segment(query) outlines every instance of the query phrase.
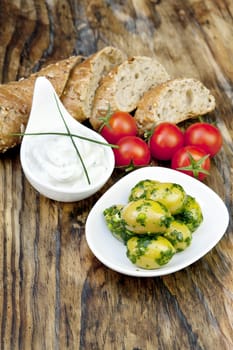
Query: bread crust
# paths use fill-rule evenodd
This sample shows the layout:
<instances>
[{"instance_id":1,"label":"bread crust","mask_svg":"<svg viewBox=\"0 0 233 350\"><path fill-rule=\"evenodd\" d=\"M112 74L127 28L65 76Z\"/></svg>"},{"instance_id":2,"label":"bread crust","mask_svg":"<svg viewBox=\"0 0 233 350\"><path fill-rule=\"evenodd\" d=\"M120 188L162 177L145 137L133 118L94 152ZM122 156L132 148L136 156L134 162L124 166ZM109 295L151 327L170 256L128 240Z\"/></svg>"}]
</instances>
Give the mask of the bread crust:
<instances>
[{"instance_id":1,"label":"bread crust","mask_svg":"<svg viewBox=\"0 0 233 350\"><path fill-rule=\"evenodd\" d=\"M214 111L215 105L215 98L211 93L200 81L189 78L184 79L172 79L151 89L146 92L139 102L134 116L139 130L139 135L143 135L145 132L150 130L158 124L162 122L171 122L177 124L185 120Z\"/></svg>"}]
</instances>

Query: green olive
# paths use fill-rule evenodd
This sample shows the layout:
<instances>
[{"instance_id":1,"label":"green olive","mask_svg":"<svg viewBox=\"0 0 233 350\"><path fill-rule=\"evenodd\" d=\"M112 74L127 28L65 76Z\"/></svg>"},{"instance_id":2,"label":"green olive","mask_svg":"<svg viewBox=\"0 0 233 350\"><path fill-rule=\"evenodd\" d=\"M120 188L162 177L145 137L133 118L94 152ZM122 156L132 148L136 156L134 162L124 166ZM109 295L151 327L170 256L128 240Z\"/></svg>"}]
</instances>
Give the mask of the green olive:
<instances>
[{"instance_id":1,"label":"green olive","mask_svg":"<svg viewBox=\"0 0 233 350\"><path fill-rule=\"evenodd\" d=\"M182 222L180 222L176 220L172 221L169 227L165 233L164 236L166 238L170 241L178 253L179 252L184 250L191 244L192 238L192 234L190 230L187 225Z\"/></svg>"},{"instance_id":2,"label":"green olive","mask_svg":"<svg viewBox=\"0 0 233 350\"><path fill-rule=\"evenodd\" d=\"M170 223L172 218L165 206L158 202L151 200L142 199L138 199L138 200L130 202L124 207L121 214L124 221L128 230L138 234L161 233L165 232Z\"/></svg>"},{"instance_id":3,"label":"green olive","mask_svg":"<svg viewBox=\"0 0 233 350\"><path fill-rule=\"evenodd\" d=\"M130 193L129 200L130 201L136 200L142 198L147 199L151 199L155 201L158 201L165 205L172 215L179 213L182 209L185 201L186 195L185 191L181 185L174 183L164 182L158 182L160 181L146 179L139 182L133 187Z\"/></svg>"},{"instance_id":4,"label":"green olive","mask_svg":"<svg viewBox=\"0 0 233 350\"><path fill-rule=\"evenodd\" d=\"M199 204L193 196L187 195L186 198L185 202L184 207L181 213L176 216L177 219L181 221L187 225L191 232L194 232L200 225L203 220L203 216L200 205Z\"/></svg>"},{"instance_id":5,"label":"green olive","mask_svg":"<svg viewBox=\"0 0 233 350\"><path fill-rule=\"evenodd\" d=\"M131 262L139 267L146 269L152 269L159 268L169 262L175 253L176 251L172 244L165 238L159 236L155 238L134 236L128 240L127 245L127 255Z\"/></svg>"},{"instance_id":6,"label":"green olive","mask_svg":"<svg viewBox=\"0 0 233 350\"><path fill-rule=\"evenodd\" d=\"M137 200L138 199L142 198L146 198L147 192L148 190L152 190L154 187L158 182L158 181L147 179L146 180L142 180L137 183L131 190L129 197L129 201Z\"/></svg>"},{"instance_id":7,"label":"green olive","mask_svg":"<svg viewBox=\"0 0 233 350\"><path fill-rule=\"evenodd\" d=\"M186 194L182 186L178 184L174 183L167 183L163 182L165 183L157 183L152 187L147 190L146 197L147 199L151 199L159 202L166 206L166 207L170 212L173 216L174 215L182 211L184 204L186 196Z\"/></svg>"},{"instance_id":8,"label":"green olive","mask_svg":"<svg viewBox=\"0 0 233 350\"><path fill-rule=\"evenodd\" d=\"M114 205L110 207L105 209L103 213L104 215L107 226L113 235L115 237L119 240L125 243L132 235L130 235L130 234L125 227L125 224L122 218L121 214L124 206L122 205Z\"/></svg>"}]
</instances>

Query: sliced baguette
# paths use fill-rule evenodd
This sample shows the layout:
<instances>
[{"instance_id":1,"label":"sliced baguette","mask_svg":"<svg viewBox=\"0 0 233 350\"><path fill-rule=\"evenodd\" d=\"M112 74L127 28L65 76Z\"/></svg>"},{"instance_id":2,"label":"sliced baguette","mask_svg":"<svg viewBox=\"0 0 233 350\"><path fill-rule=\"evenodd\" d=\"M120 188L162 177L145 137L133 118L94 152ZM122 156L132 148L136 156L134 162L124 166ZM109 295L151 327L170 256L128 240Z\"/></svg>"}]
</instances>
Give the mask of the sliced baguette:
<instances>
[{"instance_id":1,"label":"sliced baguette","mask_svg":"<svg viewBox=\"0 0 233 350\"><path fill-rule=\"evenodd\" d=\"M85 119L89 117L93 97L100 78L115 65L125 61L125 56L121 51L112 47L107 47L91 56L84 61L84 58L80 56L73 56L67 59L49 65L38 72L29 76L28 78L6 84L0 84L0 153L4 152L20 143L22 138L11 136L12 133L19 133L23 131L27 123L30 112L34 86L36 78L40 76L46 76L54 86L55 90L67 109L73 117L81 122Z\"/></svg>"},{"instance_id":2,"label":"sliced baguette","mask_svg":"<svg viewBox=\"0 0 233 350\"><path fill-rule=\"evenodd\" d=\"M200 81L193 79L187 78L185 79L176 79L170 80L146 92L139 102L135 114L135 118L139 130L139 134L142 135L156 125L162 122L172 122L176 124L187 119L201 115L203 115L215 109L215 98L205 86Z\"/></svg>"},{"instance_id":3,"label":"sliced baguette","mask_svg":"<svg viewBox=\"0 0 233 350\"><path fill-rule=\"evenodd\" d=\"M106 47L96 53L92 55L88 58L75 69L72 72L69 80L63 93L61 97L62 102L69 107L69 112L73 117L81 122L89 118L91 114L92 106L95 93L99 83L100 79L108 73L114 66L118 65L123 62L126 58L125 54L120 50L116 48L109 46L111 47Z\"/></svg>"},{"instance_id":4,"label":"sliced baguette","mask_svg":"<svg viewBox=\"0 0 233 350\"><path fill-rule=\"evenodd\" d=\"M143 94L150 88L168 80L169 76L164 67L154 58L142 56L135 56L125 61L110 71L107 76L102 79L95 95L92 113L90 119L90 123L95 130L98 130L101 125L100 117L108 112L109 107L112 112L118 110L132 112L136 107Z\"/></svg>"}]
</instances>

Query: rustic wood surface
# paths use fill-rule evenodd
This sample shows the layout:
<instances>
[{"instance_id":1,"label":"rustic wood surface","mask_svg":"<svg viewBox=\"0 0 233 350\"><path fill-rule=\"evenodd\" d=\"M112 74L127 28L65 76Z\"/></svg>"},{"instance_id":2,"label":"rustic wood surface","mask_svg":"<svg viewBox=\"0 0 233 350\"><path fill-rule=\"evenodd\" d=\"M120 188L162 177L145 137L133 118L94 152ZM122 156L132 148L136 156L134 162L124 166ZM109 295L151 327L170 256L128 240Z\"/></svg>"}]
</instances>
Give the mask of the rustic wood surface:
<instances>
[{"instance_id":1,"label":"rustic wood surface","mask_svg":"<svg viewBox=\"0 0 233 350\"><path fill-rule=\"evenodd\" d=\"M156 55L171 75L199 78L216 95L217 109L211 116L220 128L224 137L224 146L220 153L212 162L212 172L206 183L221 196L230 211L230 223L226 234L213 250L193 265L174 274L157 278L132 278L114 272L102 265L90 252L85 239L85 220L91 208L103 192L118 178L119 174L115 171L112 178L102 190L87 200L71 204L59 203L40 196L29 184L22 173L19 158L19 147L0 156L0 350L19 349L57 349L108 350L112 349L141 350L233 349L233 227L232 223L233 175L233 89L233 4L232 0L165 0L157 1L141 0L109 1L97 0L30 0L0 0L0 79L2 83L17 79L36 71L46 64L76 54L88 55L107 45L113 45L122 49L129 55L137 54Z\"/></svg>"}]
</instances>

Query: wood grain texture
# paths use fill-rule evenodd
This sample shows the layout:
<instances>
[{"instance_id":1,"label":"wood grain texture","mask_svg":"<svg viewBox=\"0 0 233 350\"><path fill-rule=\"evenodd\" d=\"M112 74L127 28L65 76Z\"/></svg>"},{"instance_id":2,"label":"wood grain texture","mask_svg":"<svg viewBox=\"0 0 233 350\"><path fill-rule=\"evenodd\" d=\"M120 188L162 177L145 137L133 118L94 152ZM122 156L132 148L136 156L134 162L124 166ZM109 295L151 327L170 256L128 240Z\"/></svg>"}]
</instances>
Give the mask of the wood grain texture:
<instances>
[{"instance_id":1,"label":"wood grain texture","mask_svg":"<svg viewBox=\"0 0 233 350\"><path fill-rule=\"evenodd\" d=\"M207 350L218 349L231 350L233 346L233 230L232 220L233 196L233 117L233 71L232 67L233 47L233 2L229 0L168 0L164 1L134 0L118 1L88 0L56 0L12 1L0 0L0 81L4 83L26 76L47 64L74 54L87 56L106 45L113 45L122 49L129 55L156 55L171 75L198 78L214 93L217 103L216 111L209 116L221 129L224 139L223 149L212 162L212 172L206 183L222 197L230 211L230 225L225 235L213 250L193 265L179 272L159 278L134 278L121 275L103 266L90 252L85 239L85 221L91 208L104 191L123 174L116 170L113 176L100 192L86 200L71 204L58 203L40 196L29 184L22 173L19 158L19 147L0 156L0 350L21 349L140 350Z\"/></svg>"}]
</instances>

